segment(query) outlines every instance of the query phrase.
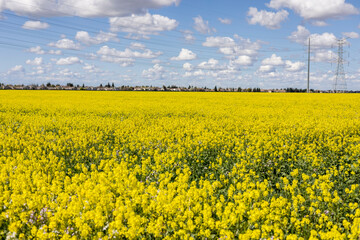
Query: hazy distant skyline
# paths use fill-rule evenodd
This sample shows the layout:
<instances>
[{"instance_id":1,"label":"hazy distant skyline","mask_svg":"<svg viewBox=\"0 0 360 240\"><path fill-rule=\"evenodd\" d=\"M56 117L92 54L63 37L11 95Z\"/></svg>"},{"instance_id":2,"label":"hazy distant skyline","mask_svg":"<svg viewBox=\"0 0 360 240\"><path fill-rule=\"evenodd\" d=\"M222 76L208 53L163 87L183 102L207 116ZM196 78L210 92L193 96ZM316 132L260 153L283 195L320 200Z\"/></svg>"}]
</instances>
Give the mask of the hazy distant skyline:
<instances>
[{"instance_id":1,"label":"hazy distant skyline","mask_svg":"<svg viewBox=\"0 0 360 240\"><path fill-rule=\"evenodd\" d=\"M117 0L86 0L74 2L67 0L0 0L0 45L1 51L0 82L11 84L40 84L49 82L63 84L69 82L94 86L110 82L116 85L147 85L160 86L164 85L222 87L240 87L281 88L291 87L306 88L307 66L307 47L309 36L312 44L311 59L311 89L331 89L336 68L337 55L336 40L348 36L345 58L349 62L344 65L347 76L348 90L360 90L360 44L359 40L360 26L360 2L355 0L326 0L322 1L304 0L266 0L262 1L210 0L139 0L135 1Z\"/></svg>"}]
</instances>

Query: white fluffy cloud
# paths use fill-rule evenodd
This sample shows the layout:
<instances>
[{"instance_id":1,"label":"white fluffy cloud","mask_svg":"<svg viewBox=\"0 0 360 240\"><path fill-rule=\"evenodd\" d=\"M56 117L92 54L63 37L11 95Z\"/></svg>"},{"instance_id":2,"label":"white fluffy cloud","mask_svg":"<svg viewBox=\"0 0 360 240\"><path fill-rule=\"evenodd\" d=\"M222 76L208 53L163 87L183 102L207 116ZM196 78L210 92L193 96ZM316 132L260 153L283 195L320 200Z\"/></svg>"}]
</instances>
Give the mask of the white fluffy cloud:
<instances>
[{"instance_id":1,"label":"white fluffy cloud","mask_svg":"<svg viewBox=\"0 0 360 240\"><path fill-rule=\"evenodd\" d=\"M196 39L193 35L193 32L189 30L185 30L184 32L183 30L183 35L186 41L194 41Z\"/></svg>"},{"instance_id":2,"label":"white fluffy cloud","mask_svg":"<svg viewBox=\"0 0 360 240\"><path fill-rule=\"evenodd\" d=\"M264 10L258 11L257 8L251 7L250 7L247 15L249 16L248 23L253 25L258 24L267 28L272 29L279 29L280 27L280 23L287 19L287 18L289 14L286 10L282 10L275 13L275 12L266 11Z\"/></svg>"},{"instance_id":3,"label":"white fluffy cloud","mask_svg":"<svg viewBox=\"0 0 360 240\"><path fill-rule=\"evenodd\" d=\"M27 21L23 24L22 28L30 30L38 30L45 29L49 28L49 24L43 22L37 21Z\"/></svg>"},{"instance_id":4,"label":"white fluffy cloud","mask_svg":"<svg viewBox=\"0 0 360 240\"><path fill-rule=\"evenodd\" d=\"M343 33L342 33L344 37L353 38L351 39L356 39L360 37L358 33L354 32L345 32Z\"/></svg>"},{"instance_id":5,"label":"white fluffy cloud","mask_svg":"<svg viewBox=\"0 0 360 240\"><path fill-rule=\"evenodd\" d=\"M79 63L83 62L77 57L69 57L65 58L61 58L58 60L57 60L56 64L59 65L70 65Z\"/></svg>"},{"instance_id":6,"label":"white fluffy cloud","mask_svg":"<svg viewBox=\"0 0 360 240\"><path fill-rule=\"evenodd\" d=\"M231 19L223 18L218 18L218 19L222 24L226 24L229 25L233 22L232 21Z\"/></svg>"},{"instance_id":7,"label":"white fluffy cloud","mask_svg":"<svg viewBox=\"0 0 360 240\"><path fill-rule=\"evenodd\" d=\"M210 58L208 61L202 62L196 67L199 69L206 69L211 70L219 68L219 61L213 58Z\"/></svg>"},{"instance_id":8,"label":"white fluffy cloud","mask_svg":"<svg viewBox=\"0 0 360 240\"><path fill-rule=\"evenodd\" d=\"M37 47L33 47L27 50L27 52L34 53L40 55L41 55L45 54L45 51L41 49L41 47L39 46L35 46Z\"/></svg>"},{"instance_id":9,"label":"white fluffy cloud","mask_svg":"<svg viewBox=\"0 0 360 240\"><path fill-rule=\"evenodd\" d=\"M61 55L62 54L61 50L50 50L49 49L48 54L57 55Z\"/></svg>"},{"instance_id":10,"label":"white fluffy cloud","mask_svg":"<svg viewBox=\"0 0 360 240\"><path fill-rule=\"evenodd\" d=\"M60 55L62 54L61 50L50 50L47 52L40 47L41 46L35 46L37 47L32 47L26 50L27 52L34 53L40 55L48 54L55 55Z\"/></svg>"},{"instance_id":11,"label":"white fluffy cloud","mask_svg":"<svg viewBox=\"0 0 360 240\"><path fill-rule=\"evenodd\" d=\"M115 32L119 32L119 31L127 33L145 37L149 35L155 35L163 31L169 31L173 30L178 26L178 22L176 20L163 16L155 14L153 15L147 13L144 15L134 15L123 17L113 17L109 19L111 31Z\"/></svg>"},{"instance_id":12,"label":"white fluffy cloud","mask_svg":"<svg viewBox=\"0 0 360 240\"><path fill-rule=\"evenodd\" d=\"M202 17L200 16L193 18L194 22L194 29L199 32L203 34L210 34L216 32L216 29L209 26L209 22L208 21L204 21Z\"/></svg>"},{"instance_id":13,"label":"white fluffy cloud","mask_svg":"<svg viewBox=\"0 0 360 240\"><path fill-rule=\"evenodd\" d=\"M110 48L107 46L103 46L97 51L97 55L95 58L98 56L100 60L106 62L117 63L124 67L130 66L134 63L136 58L151 59L155 58L163 54L162 52L152 52L151 50L147 49L143 49L143 51L142 52L136 51L130 50L132 49L127 48L123 51L118 50L114 48Z\"/></svg>"},{"instance_id":14,"label":"white fluffy cloud","mask_svg":"<svg viewBox=\"0 0 360 240\"><path fill-rule=\"evenodd\" d=\"M198 80L204 80L206 76L208 78L212 78L218 81L233 81L237 79L241 78L240 72L236 67L229 65L219 65L216 59L209 59L209 61L201 63L198 67L189 69L184 69L187 70L183 76L187 78L195 78Z\"/></svg>"},{"instance_id":15,"label":"white fluffy cloud","mask_svg":"<svg viewBox=\"0 0 360 240\"><path fill-rule=\"evenodd\" d=\"M352 5L344 1L346 0L328 0L324 1L304 0L271 0L268 6L275 9L288 8L294 11L306 20L324 20L334 18L339 18L350 15L359 14L359 10Z\"/></svg>"},{"instance_id":16,"label":"white fluffy cloud","mask_svg":"<svg viewBox=\"0 0 360 240\"><path fill-rule=\"evenodd\" d=\"M253 60L255 60L251 57L246 55L242 55L238 57L232 61L231 60L231 64L233 64L243 66L249 66L253 65Z\"/></svg>"},{"instance_id":17,"label":"white fluffy cloud","mask_svg":"<svg viewBox=\"0 0 360 240\"><path fill-rule=\"evenodd\" d=\"M304 45L308 45L308 41L310 37L312 49L313 48L328 48L333 46L337 44L337 39L335 35L331 33L315 34L311 34L309 30L308 30L303 26L298 26L296 31L292 33L288 38L294 42Z\"/></svg>"},{"instance_id":18,"label":"white fluffy cloud","mask_svg":"<svg viewBox=\"0 0 360 240\"><path fill-rule=\"evenodd\" d=\"M99 73L103 71L94 65L90 65L92 64L85 63L85 66L84 64L83 69L90 73Z\"/></svg>"},{"instance_id":19,"label":"white fluffy cloud","mask_svg":"<svg viewBox=\"0 0 360 240\"><path fill-rule=\"evenodd\" d=\"M193 68L192 64L190 63L184 63L183 65L183 69L187 71L191 71Z\"/></svg>"},{"instance_id":20,"label":"white fluffy cloud","mask_svg":"<svg viewBox=\"0 0 360 240\"><path fill-rule=\"evenodd\" d=\"M182 49L177 57L172 57L171 60L176 61L189 60L193 60L197 58L197 55L190 50L182 48Z\"/></svg>"},{"instance_id":21,"label":"white fluffy cloud","mask_svg":"<svg viewBox=\"0 0 360 240\"><path fill-rule=\"evenodd\" d=\"M286 61L285 62L285 70L291 72L298 72L304 69L305 67L305 63L303 62L297 61L299 62L292 62L288 60Z\"/></svg>"},{"instance_id":22,"label":"white fluffy cloud","mask_svg":"<svg viewBox=\"0 0 360 240\"><path fill-rule=\"evenodd\" d=\"M232 47L236 46L235 40L229 37L208 37L207 39L206 37L206 42L203 43L203 46L208 47Z\"/></svg>"},{"instance_id":23,"label":"white fluffy cloud","mask_svg":"<svg viewBox=\"0 0 360 240\"><path fill-rule=\"evenodd\" d=\"M23 66L21 65L17 65L15 66L8 71L7 74L9 75L17 73L21 73L25 72L25 70Z\"/></svg>"},{"instance_id":24,"label":"white fluffy cloud","mask_svg":"<svg viewBox=\"0 0 360 240\"><path fill-rule=\"evenodd\" d=\"M264 59L262 62L263 66L264 65L281 66L285 64L284 63L281 57L276 55L277 54L271 54L273 55L269 58Z\"/></svg>"},{"instance_id":25,"label":"white fluffy cloud","mask_svg":"<svg viewBox=\"0 0 360 240\"><path fill-rule=\"evenodd\" d=\"M12 0L2 0L0 3L0 11L6 10L10 10L20 15L27 15L40 17L61 16L97 17L112 17L127 16L133 14L142 14L146 12L146 9L155 9L169 6L174 4L178 5L181 0L138 0L134 1L124 0L109 0L105 1L101 0L84 0L80 1L64 0L26 0L22 1Z\"/></svg>"},{"instance_id":26,"label":"white fluffy cloud","mask_svg":"<svg viewBox=\"0 0 360 240\"><path fill-rule=\"evenodd\" d=\"M236 57L243 56L248 56L253 58L257 56L258 52L258 51L261 47L261 45L259 41L253 42L248 39L245 39L236 35L234 37L235 39L228 37L210 37L206 38L206 40L202 45L206 47L215 47L219 49L219 52L230 58L235 59ZM236 39L237 41L234 40Z\"/></svg>"},{"instance_id":27,"label":"white fluffy cloud","mask_svg":"<svg viewBox=\"0 0 360 240\"><path fill-rule=\"evenodd\" d=\"M330 50L320 50L315 52L313 57L312 57L311 61L318 62L334 62L336 59L337 54Z\"/></svg>"},{"instance_id":28,"label":"white fluffy cloud","mask_svg":"<svg viewBox=\"0 0 360 240\"><path fill-rule=\"evenodd\" d=\"M76 43L72 40L64 38L65 39L58 40L57 42L53 42L48 44L49 46L54 47L61 49L76 50L80 49L80 44Z\"/></svg>"},{"instance_id":29,"label":"white fluffy cloud","mask_svg":"<svg viewBox=\"0 0 360 240\"><path fill-rule=\"evenodd\" d=\"M143 70L142 75L144 77L151 80L156 80L163 79L164 77L165 71L163 67L164 66L158 65L160 64L155 64L154 66L146 70Z\"/></svg>"},{"instance_id":30,"label":"white fluffy cloud","mask_svg":"<svg viewBox=\"0 0 360 240\"><path fill-rule=\"evenodd\" d=\"M26 64L31 65L37 65L35 66L41 65L43 61L42 57L38 57L32 60L30 60L30 59L26 61Z\"/></svg>"},{"instance_id":31,"label":"white fluffy cloud","mask_svg":"<svg viewBox=\"0 0 360 240\"><path fill-rule=\"evenodd\" d=\"M275 71L275 67L271 65L261 65L259 69L260 72L264 73L268 73L273 72Z\"/></svg>"},{"instance_id":32,"label":"white fluffy cloud","mask_svg":"<svg viewBox=\"0 0 360 240\"><path fill-rule=\"evenodd\" d=\"M142 52L134 51L128 48L127 48L123 51L118 50L114 48L110 48L107 46L102 46L97 52L97 54L102 55L106 55L121 58L141 58L150 59L155 58L163 54L161 53L163 52L152 52L151 50L147 49L146 49Z\"/></svg>"},{"instance_id":33,"label":"white fluffy cloud","mask_svg":"<svg viewBox=\"0 0 360 240\"><path fill-rule=\"evenodd\" d=\"M118 36L114 33L106 33L101 31L97 36L93 37L90 36L88 32L84 31L80 31L76 33L75 39L87 45L94 45L104 43L110 41L114 41L118 42L120 40L116 37Z\"/></svg>"},{"instance_id":34,"label":"white fluffy cloud","mask_svg":"<svg viewBox=\"0 0 360 240\"><path fill-rule=\"evenodd\" d=\"M130 48L133 49L137 49L144 50L146 47L144 44L136 42L132 42Z\"/></svg>"},{"instance_id":35,"label":"white fluffy cloud","mask_svg":"<svg viewBox=\"0 0 360 240\"><path fill-rule=\"evenodd\" d=\"M272 73L276 71L276 68L280 67L289 72L298 72L304 69L305 65L305 63L299 61L297 62L293 62L289 60L284 61L281 57L276 55L277 54L272 54L271 57L263 59L261 63L263 64L259 67L259 72L264 73Z\"/></svg>"}]
</instances>

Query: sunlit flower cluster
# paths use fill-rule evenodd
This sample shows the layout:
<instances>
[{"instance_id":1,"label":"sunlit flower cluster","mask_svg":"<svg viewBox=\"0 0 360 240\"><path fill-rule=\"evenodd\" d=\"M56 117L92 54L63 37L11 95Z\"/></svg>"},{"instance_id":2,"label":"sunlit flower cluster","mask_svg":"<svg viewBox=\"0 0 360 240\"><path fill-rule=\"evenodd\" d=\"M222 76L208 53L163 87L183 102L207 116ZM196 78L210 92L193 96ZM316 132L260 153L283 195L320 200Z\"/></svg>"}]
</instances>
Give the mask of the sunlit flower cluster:
<instances>
[{"instance_id":1,"label":"sunlit flower cluster","mask_svg":"<svg viewBox=\"0 0 360 240\"><path fill-rule=\"evenodd\" d=\"M359 95L335 94L301 94L225 93L113 92L0 91L0 239L247 239L360 239L360 233L360 99Z\"/></svg>"}]
</instances>

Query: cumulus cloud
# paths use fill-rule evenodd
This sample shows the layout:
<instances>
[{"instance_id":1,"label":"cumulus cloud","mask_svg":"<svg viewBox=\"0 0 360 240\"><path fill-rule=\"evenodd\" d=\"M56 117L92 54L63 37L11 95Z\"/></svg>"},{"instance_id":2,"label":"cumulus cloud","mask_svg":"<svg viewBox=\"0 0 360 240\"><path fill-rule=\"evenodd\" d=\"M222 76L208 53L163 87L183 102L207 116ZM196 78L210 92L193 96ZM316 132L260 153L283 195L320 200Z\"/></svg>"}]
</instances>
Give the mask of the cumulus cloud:
<instances>
[{"instance_id":1,"label":"cumulus cloud","mask_svg":"<svg viewBox=\"0 0 360 240\"><path fill-rule=\"evenodd\" d=\"M178 22L176 20L163 16L155 14L151 15L149 12L144 15L136 15L134 14L130 16L122 17L113 17L109 19L110 25L110 30L114 32L124 32L135 35L145 37L149 35L156 35L160 32L165 31L169 31L173 30L178 26Z\"/></svg>"},{"instance_id":2,"label":"cumulus cloud","mask_svg":"<svg viewBox=\"0 0 360 240\"><path fill-rule=\"evenodd\" d=\"M272 73L276 71L276 68L280 67L289 72L297 72L303 70L305 66L305 63L299 61L297 62L293 62L289 60L283 61L282 57L275 55L277 54L272 54L271 57L263 59L261 63L261 65L259 69L259 72L264 73Z\"/></svg>"},{"instance_id":3,"label":"cumulus cloud","mask_svg":"<svg viewBox=\"0 0 360 240\"><path fill-rule=\"evenodd\" d=\"M220 53L224 54L225 56L229 58L234 59L240 56L248 56L252 58L256 57L258 53L258 51L261 47L261 43L259 41L253 42L248 39L245 39L236 35L234 37L235 39L228 37L210 37L206 38L206 40L202 45L206 47L213 47L218 48Z\"/></svg>"},{"instance_id":4,"label":"cumulus cloud","mask_svg":"<svg viewBox=\"0 0 360 240\"><path fill-rule=\"evenodd\" d=\"M133 49L137 49L144 50L146 47L144 44L136 42L132 42L130 48Z\"/></svg>"},{"instance_id":5,"label":"cumulus cloud","mask_svg":"<svg viewBox=\"0 0 360 240\"><path fill-rule=\"evenodd\" d=\"M242 55L238 57L232 61L231 60L231 64L233 64L243 66L249 66L253 65L253 60L255 60L251 57L246 55Z\"/></svg>"},{"instance_id":6,"label":"cumulus cloud","mask_svg":"<svg viewBox=\"0 0 360 240\"><path fill-rule=\"evenodd\" d=\"M229 37L208 37L204 43L202 45L206 47L232 47L236 46L235 40Z\"/></svg>"},{"instance_id":7,"label":"cumulus cloud","mask_svg":"<svg viewBox=\"0 0 360 240\"><path fill-rule=\"evenodd\" d=\"M281 66L285 64L284 63L281 57L276 55L277 54L271 54L273 55L269 58L264 59L262 62L263 66L264 65Z\"/></svg>"},{"instance_id":8,"label":"cumulus cloud","mask_svg":"<svg viewBox=\"0 0 360 240\"><path fill-rule=\"evenodd\" d=\"M229 65L220 65L217 60L213 59L210 59L207 61L199 64L196 68L186 69L184 70L187 70L183 76L187 78L191 78L191 77L199 79L205 79L205 77L212 78L213 78L220 81L228 80L233 81L240 78L240 72L236 67Z\"/></svg>"},{"instance_id":9,"label":"cumulus cloud","mask_svg":"<svg viewBox=\"0 0 360 240\"><path fill-rule=\"evenodd\" d=\"M141 58L150 59L155 58L163 54L161 53L163 52L152 52L151 50L147 49L146 49L142 52L134 51L128 48L127 48L123 51L118 50L114 48L110 48L107 46L102 46L97 52L97 54L102 55L106 55L121 58Z\"/></svg>"},{"instance_id":10,"label":"cumulus cloud","mask_svg":"<svg viewBox=\"0 0 360 240\"><path fill-rule=\"evenodd\" d=\"M91 64L85 63L83 67L82 68L86 71L90 73L99 73L103 71L97 67L96 66Z\"/></svg>"},{"instance_id":11,"label":"cumulus cloud","mask_svg":"<svg viewBox=\"0 0 360 240\"><path fill-rule=\"evenodd\" d=\"M211 34L217 31L215 30L217 29L209 27L209 23L208 21L204 21L202 17L200 16L193 18L194 22L194 29L199 32L203 34Z\"/></svg>"},{"instance_id":12,"label":"cumulus cloud","mask_svg":"<svg viewBox=\"0 0 360 240\"><path fill-rule=\"evenodd\" d=\"M77 57L68 57L66 58L61 58L58 60L57 60L56 64L59 65L71 65L83 62Z\"/></svg>"},{"instance_id":13,"label":"cumulus cloud","mask_svg":"<svg viewBox=\"0 0 360 240\"><path fill-rule=\"evenodd\" d=\"M26 64L31 65L37 65L35 66L41 65L43 61L42 57L38 57L32 60L30 60L30 59L26 61Z\"/></svg>"},{"instance_id":14,"label":"cumulus cloud","mask_svg":"<svg viewBox=\"0 0 360 240\"><path fill-rule=\"evenodd\" d=\"M297 43L304 45L308 45L308 40L310 37L312 49L313 48L327 48L331 47L337 43L337 39L335 35L331 33L315 34L311 34L309 30L308 30L303 26L298 26L296 31L292 33L289 37L290 40Z\"/></svg>"},{"instance_id":15,"label":"cumulus cloud","mask_svg":"<svg viewBox=\"0 0 360 240\"><path fill-rule=\"evenodd\" d=\"M80 1L64 0L28 0L24 2L13 0L7 0L5 1L0 1L0 11L9 10L21 15L41 17L62 16L96 17L116 17L127 16L133 14L144 14L147 9L156 9L168 6L180 4L180 0L138 0L134 1L122 0L109 0L105 1L101 0L84 0Z\"/></svg>"},{"instance_id":16,"label":"cumulus cloud","mask_svg":"<svg viewBox=\"0 0 360 240\"><path fill-rule=\"evenodd\" d=\"M102 46L97 52L97 56L95 56L95 59L98 55L99 56L101 61L115 63L117 63L125 67L130 66L134 63L136 58L151 59L155 58L163 54L162 52L152 52L152 51L148 49L144 49L142 52L138 51L134 51L128 48L127 48L123 51L114 48L110 48L107 46Z\"/></svg>"},{"instance_id":17,"label":"cumulus cloud","mask_svg":"<svg viewBox=\"0 0 360 240\"><path fill-rule=\"evenodd\" d=\"M183 30L183 35L186 41L194 41L196 39L193 35L193 32L189 30L185 30L184 32Z\"/></svg>"},{"instance_id":18,"label":"cumulus cloud","mask_svg":"<svg viewBox=\"0 0 360 240\"><path fill-rule=\"evenodd\" d=\"M81 46L79 45L81 44L76 43L72 40L65 38L62 39L57 41L58 42L53 42L48 44L49 46L54 47L61 49L74 50L79 50Z\"/></svg>"},{"instance_id":19,"label":"cumulus cloud","mask_svg":"<svg viewBox=\"0 0 360 240\"><path fill-rule=\"evenodd\" d=\"M176 61L189 60L193 60L197 58L197 55L190 50L182 48L182 49L177 57L172 57L171 60Z\"/></svg>"},{"instance_id":20,"label":"cumulus cloud","mask_svg":"<svg viewBox=\"0 0 360 240\"><path fill-rule=\"evenodd\" d=\"M222 24L226 24L229 25L233 22L232 21L231 19L223 18L218 18L218 19Z\"/></svg>"},{"instance_id":21,"label":"cumulus cloud","mask_svg":"<svg viewBox=\"0 0 360 240\"><path fill-rule=\"evenodd\" d=\"M30 30L40 30L49 28L49 24L43 22L37 21L27 21L23 24L22 28Z\"/></svg>"},{"instance_id":22,"label":"cumulus cloud","mask_svg":"<svg viewBox=\"0 0 360 240\"><path fill-rule=\"evenodd\" d=\"M143 70L142 75L144 77L151 80L156 80L163 79L164 77L165 71L163 67L164 66L158 65L160 64L155 64L154 66L146 70Z\"/></svg>"},{"instance_id":23,"label":"cumulus cloud","mask_svg":"<svg viewBox=\"0 0 360 240\"><path fill-rule=\"evenodd\" d=\"M297 72L303 70L305 67L305 63L303 62L297 61L299 62L292 62L288 60L286 61L285 62L285 70L291 72Z\"/></svg>"},{"instance_id":24,"label":"cumulus cloud","mask_svg":"<svg viewBox=\"0 0 360 240\"><path fill-rule=\"evenodd\" d=\"M183 69L187 71L191 71L193 68L192 64L190 63L184 63L183 65Z\"/></svg>"},{"instance_id":25,"label":"cumulus cloud","mask_svg":"<svg viewBox=\"0 0 360 240\"><path fill-rule=\"evenodd\" d=\"M262 65L259 67L259 71L263 73L268 73L273 72L275 71L275 67L271 65Z\"/></svg>"},{"instance_id":26,"label":"cumulus cloud","mask_svg":"<svg viewBox=\"0 0 360 240\"><path fill-rule=\"evenodd\" d=\"M289 14L286 10L282 10L275 13L275 12L266 11L264 10L258 11L257 8L251 7L250 7L247 15L251 18L248 18L248 23L253 25L258 24L267 28L272 29L279 29L280 27L280 23L287 19L287 18Z\"/></svg>"},{"instance_id":27,"label":"cumulus cloud","mask_svg":"<svg viewBox=\"0 0 360 240\"><path fill-rule=\"evenodd\" d=\"M15 66L8 71L7 74L9 75L17 73L24 73L25 71L24 67L21 65L17 65Z\"/></svg>"},{"instance_id":28,"label":"cumulus cloud","mask_svg":"<svg viewBox=\"0 0 360 240\"><path fill-rule=\"evenodd\" d=\"M57 55L61 55L62 54L61 50L50 50L49 49L48 54Z\"/></svg>"},{"instance_id":29,"label":"cumulus cloud","mask_svg":"<svg viewBox=\"0 0 360 240\"><path fill-rule=\"evenodd\" d=\"M211 58L207 61L202 62L196 67L199 69L205 69L212 70L221 68L221 66L219 66L219 61L213 58Z\"/></svg>"},{"instance_id":30,"label":"cumulus cloud","mask_svg":"<svg viewBox=\"0 0 360 240\"><path fill-rule=\"evenodd\" d=\"M313 58L312 56L311 61L318 62L334 62L336 58L337 54L330 50L320 50L315 52Z\"/></svg>"},{"instance_id":31,"label":"cumulus cloud","mask_svg":"<svg viewBox=\"0 0 360 240\"><path fill-rule=\"evenodd\" d=\"M240 72L239 65L246 66L252 64L252 59L246 56L243 58L241 57L235 60L231 60L227 63L221 64L219 60L212 58L206 61L204 61L195 66L189 63L185 63L182 68L186 71L183 75L183 77L190 78L194 78L198 80L211 79L211 78L215 80L222 81L235 81L241 77ZM235 61L239 61L236 64Z\"/></svg>"},{"instance_id":32,"label":"cumulus cloud","mask_svg":"<svg viewBox=\"0 0 360 240\"><path fill-rule=\"evenodd\" d=\"M55 55L60 55L62 54L61 50L50 50L47 52L40 47L41 46L35 46L37 47L32 47L26 50L27 52L34 53L40 55L48 54Z\"/></svg>"},{"instance_id":33,"label":"cumulus cloud","mask_svg":"<svg viewBox=\"0 0 360 240\"><path fill-rule=\"evenodd\" d=\"M76 33L75 39L87 45L94 45L104 43L109 41L113 41L117 42L120 40L116 37L118 36L114 33L106 33L101 31L97 36L91 37L88 32L84 31L80 31Z\"/></svg>"},{"instance_id":34,"label":"cumulus cloud","mask_svg":"<svg viewBox=\"0 0 360 240\"><path fill-rule=\"evenodd\" d=\"M40 55L46 54L45 53L44 49L43 51L42 48L39 46L35 46L37 47L31 47L30 49L26 50L27 52L34 53Z\"/></svg>"},{"instance_id":35,"label":"cumulus cloud","mask_svg":"<svg viewBox=\"0 0 360 240\"><path fill-rule=\"evenodd\" d=\"M356 39L360 37L358 33L354 32L345 32L341 34L345 37L346 37L354 39Z\"/></svg>"},{"instance_id":36,"label":"cumulus cloud","mask_svg":"<svg viewBox=\"0 0 360 240\"><path fill-rule=\"evenodd\" d=\"M321 21L329 19L340 18L350 15L359 14L359 10L351 4L345 3L345 0L329 0L325 1L303 0L271 0L268 6L275 9L288 8L294 11L306 20L321 20Z\"/></svg>"}]
</instances>

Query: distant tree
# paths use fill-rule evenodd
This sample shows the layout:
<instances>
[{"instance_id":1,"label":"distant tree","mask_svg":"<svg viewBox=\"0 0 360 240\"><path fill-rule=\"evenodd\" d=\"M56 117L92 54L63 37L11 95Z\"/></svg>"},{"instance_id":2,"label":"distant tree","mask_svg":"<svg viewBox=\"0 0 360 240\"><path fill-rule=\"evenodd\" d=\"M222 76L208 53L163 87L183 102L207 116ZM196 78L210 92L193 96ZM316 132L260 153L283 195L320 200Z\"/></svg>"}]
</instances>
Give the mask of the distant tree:
<instances>
[{"instance_id":1,"label":"distant tree","mask_svg":"<svg viewBox=\"0 0 360 240\"><path fill-rule=\"evenodd\" d=\"M85 88L85 84L83 82L82 88Z\"/></svg>"},{"instance_id":2,"label":"distant tree","mask_svg":"<svg viewBox=\"0 0 360 240\"><path fill-rule=\"evenodd\" d=\"M113 82L112 84L112 88L115 88L115 84Z\"/></svg>"},{"instance_id":3,"label":"distant tree","mask_svg":"<svg viewBox=\"0 0 360 240\"><path fill-rule=\"evenodd\" d=\"M67 87L73 87L74 86L73 83L67 83Z\"/></svg>"},{"instance_id":4,"label":"distant tree","mask_svg":"<svg viewBox=\"0 0 360 240\"><path fill-rule=\"evenodd\" d=\"M237 91L240 92L242 92L242 88L240 87L238 87Z\"/></svg>"},{"instance_id":5,"label":"distant tree","mask_svg":"<svg viewBox=\"0 0 360 240\"><path fill-rule=\"evenodd\" d=\"M104 87L102 86L104 85L100 84L100 88Z\"/></svg>"},{"instance_id":6,"label":"distant tree","mask_svg":"<svg viewBox=\"0 0 360 240\"><path fill-rule=\"evenodd\" d=\"M51 87L51 83L49 81L46 85L46 87Z\"/></svg>"},{"instance_id":7,"label":"distant tree","mask_svg":"<svg viewBox=\"0 0 360 240\"><path fill-rule=\"evenodd\" d=\"M218 90L216 86L214 88L214 92L217 92Z\"/></svg>"}]
</instances>

